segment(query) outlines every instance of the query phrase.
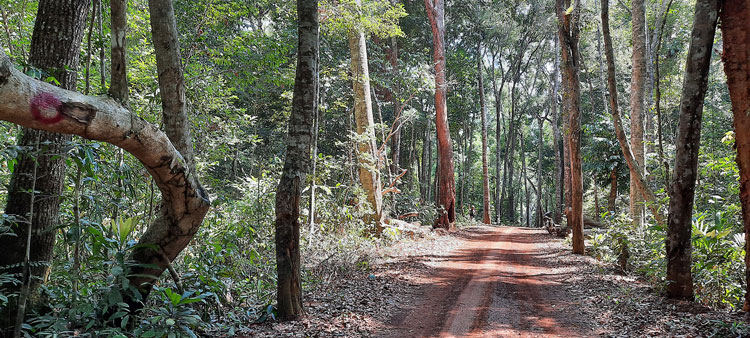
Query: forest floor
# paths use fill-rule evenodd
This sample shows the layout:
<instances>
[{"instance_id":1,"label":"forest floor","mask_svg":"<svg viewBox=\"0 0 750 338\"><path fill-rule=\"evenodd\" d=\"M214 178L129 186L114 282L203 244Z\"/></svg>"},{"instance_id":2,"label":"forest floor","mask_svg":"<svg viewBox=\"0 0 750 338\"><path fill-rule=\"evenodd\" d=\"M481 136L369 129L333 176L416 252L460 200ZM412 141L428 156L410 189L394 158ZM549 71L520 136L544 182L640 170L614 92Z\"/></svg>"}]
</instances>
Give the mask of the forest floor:
<instances>
[{"instance_id":1,"label":"forest floor","mask_svg":"<svg viewBox=\"0 0 750 338\"><path fill-rule=\"evenodd\" d=\"M539 229L472 225L451 233L433 233L421 239L402 241L371 253L368 263L313 286L305 295L306 316L299 321L282 323L274 322L251 326L246 334L255 337L750 337L749 320L741 315L715 311L693 303L666 300L651 287L634 276L624 275L588 256L573 255L563 241Z\"/></svg>"}]
</instances>

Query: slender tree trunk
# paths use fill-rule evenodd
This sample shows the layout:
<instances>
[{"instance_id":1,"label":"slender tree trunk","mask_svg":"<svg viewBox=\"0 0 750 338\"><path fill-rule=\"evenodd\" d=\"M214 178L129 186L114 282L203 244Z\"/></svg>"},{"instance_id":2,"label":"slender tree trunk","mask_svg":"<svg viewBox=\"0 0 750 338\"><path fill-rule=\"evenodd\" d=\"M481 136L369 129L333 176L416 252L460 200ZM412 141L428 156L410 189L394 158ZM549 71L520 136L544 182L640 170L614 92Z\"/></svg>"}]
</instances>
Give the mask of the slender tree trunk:
<instances>
[{"instance_id":1,"label":"slender tree trunk","mask_svg":"<svg viewBox=\"0 0 750 338\"><path fill-rule=\"evenodd\" d=\"M580 57L578 49L579 30L578 23L580 12L579 2L575 2L572 11L565 10L571 6L568 0L557 0L556 5L558 20L559 35L561 43L562 67L564 74L566 106L569 123L568 124L567 138L569 143L571 208L568 219L568 225L573 229L573 254L585 254L585 247L583 233L583 216L582 203L583 193L582 189L581 146L580 91L579 71Z\"/></svg>"},{"instance_id":2,"label":"slender tree trunk","mask_svg":"<svg viewBox=\"0 0 750 338\"><path fill-rule=\"evenodd\" d=\"M553 217L555 222L559 224L561 221L562 212L564 208L563 203L564 198L563 185L565 175L563 159L560 149L561 137L558 107L558 94L559 84L558 80L559 62L559 54L555 51L554 64L554 68L552 74L552 99L551 104L552 108L553 146L555 158L555 170L554 174L555 196ZM558 51L558 35L554 36L554 50Z\"/></svg>"},{"instance_id":3,"label":"slender tree trunk","mask_svg":"<svg viewBox=\"0 0 750 338\"><path fill-rule=\"evenodd\" d=\"M319 124L320 117L318 110L314 111L313 130L311 165L311 174L310 187L309 214L308 220L309 230L312 234L315 230L316 202L316 178L318 146ZM315 86L319 94L315 96L320 100L319 93L319 86ZM319 60L316 60L316 64L319 64ZM316 78L320 75L316 72Z\"/></svg>"},{"instance_id":4,"label":"slender tree trunk","mask_svg":"<svg viewBox=\"0 0 750 338\"><path fill-rule=\"evenodd\" d=\"M391 173L399 173L400 156L401 152L401 128L402 122L397 117L401 105L397 95L398 85L397 79L399 70L398 65L398 49L397 36L390 37L390 47L386 56L391 66L391 71L393 78L393 88L397 90L390 89L394 120L392 129L394 130L390 140L391 142L391 156L392 162ZM396 5L399 0L391 0L391 5Z\"/></svg>"},{"instance_id":5,"label":"slender tree trunk","mask_svg":"<svg viewBox=\"0 0 750 338\"><path fill-rule=\"evenodd\" d=\"M445 36L444 5L444 0L425 0L426 8L431 25L433 36L433 44L435 75L435 89L436 129L438 144L438 163L440 168L438 199L438 207L442 207L444 211L437 219L434 226L440 228L451 229L455 228L455 192L453 150L449 129L447 114L446 97L447 81L446 83L445 65L444 34Z\"/></svg>"},{"instance_id":6,"label":"slender tree trunk","mask_svg":"<svg viewBox=\"0 0 750 338\"><path fill-rule=\"evenodd\" d=\"M610 181L611 183L610 188L610 192L608 198L608 210L610 215L614 215L615 211L615 204L617 196L617 169L616 167L611 170L610 175Z\"/></svg>"},{"instance_id":7,"label":"slender tree trunk","mask_svg":"<svg viewBox=\"0 0 750 338\"><path fill-rule=\"evenodd\" d=\"M111 79L110 83L109 94L117 100L123 105L127 107L128 98L127 63L126 50L127 52L126 41L127 17L127 0L110 0L111 24Z\"/></svg>"},{"instance_id":8,"label":"slender tree trunk","mask_svg":"<svg viewBox=\"0 0 750 338\"><path fill-rule=\"evenodd\" d=\"M667 294L670 298L693 299L693 290L691 270L691 243L692 215L700 139L703 105L707 86L711 55L716 26L720 8L720 0L699 0L696 5L691 41L687 56L680 110L673 180L671 187L666 245L667 271Z\"/></svg>"},{"instance_id":9,"label":"slender tree trunk","mask_svg":"<svg viewBox=\"0 0 750 338\"><path fill-rule=\"evenodd\" d=\"M622 122L620 116L618 104L614 62L614 55L609 28L609 17L608 13L609 9L608 1L601 1L601 11L604 46L607 64L609 98L616 137L629 168L631 178L635 178L635 183L643 198L650 209L658 224L665 224L662 216L659 211L655 196L645 181L643 177L642 171L632 152L623 129Z\"/></svg>"},{"instance_id":10,"label":"slender tree trunk","mask_svg":"<svg viewBox=\"0 0 750 338\"><path fill-rule=\"evenodd\" d=\"M537 162L537 170L536 174L537 182L536 221L536 227L542 227L543 210L542 201L542 194L544 190L542 186L543 182L542 175L542 155L544 144L543 132L544 120L540 114L537 120L539 129L538 132L538 139Z\"/></svg>"},{"instance_id":11,"label":"slender tree trunk","mask_svg":"<svg viewBox=\"0 0 750 338\"><path fill-rule=\"evenodd\" d=\"M631 133L630 144L634 155L634 159L643 170L645 176L644 147L643 141L644 137L644 119L645 111L644 102L645 98L646 72L646 62L645 7L644 0L632 0L632 41L633 45L632 60L631 94L630 105ZM631 176L630 185L630 215L633 221L634 226L639 227L643 225L643 199L639 190L635 178Z\"/></svg>"},{"instance_id":12,"label":"slender tree trunk","mask_svg":"<svg viewBox=\"0 0 750 338\"><path fill-rule=\"evenodd\" d=\"M66 143L72 139L67 135L23 128L18 145L30 150L20 156L11 177L4 214L13 216L18 220L14 228L16 236L0 236L0 246L4 252L0 257L0 266L17 265L17 268L5 270L9 273L19 273L26 252L27 226L31 221L31 240L30 261L32 265L28 287L32 304L38 300L37 289L48 278L49 266L42 264L52 259L59 218L60 195L64 186ZM52 76L59 82L60 87L75 91L81 43L84 33L90 0L67 0L63 1L41 0L38 5L38 11L32 37L29 59L30 66L43 70L42 79ZM0 311L0 329L14 327L17 313L16 296L9 305ZM33 117L42 123L52 124L61 118L59 114L48 116L39 108ZM29 194L33 187L36 192L33 219L29 219L31 207ZM8 294L20 291L20 285L1 285ZM44 174L35 179L32 174L35 170ZM45 145L38 149L39 144Z\"/></svg>"},{"instance_id":13,"label":"slender tree trunk","mask_svg":"<svg viewBox=\"0 0 750 338\"><path fill-rule=\"evenodd\" d=\"M297 0L298 21L298 52L292 111L289 124L286 158L276 197L276 233L275 237L278 278L277 286L278 317L285 320L294 319L303 314L303 305L301 291L299 239L301 190L306 182L305 178L310 166L310 157L313 134L313 125L317 110L318 64L319 39L318 0Z\"/></svg>"},{"instance_id":14,"label":"slender tree trunk","mask_svg":"<svg viewBox=\"0 0 750 338\"><path fill-rule=\"evenodd\" d=\"M374 224L378 232L381 230L382 212L382 198L378 155L374 130L374 122L370 92L370 83L365 35L363 31L349 31L349 46L352 60L351 67L355 99L355 119L357 127L359 158L359 173L360 181L367 194L367 199L373 209L374 213L366 216L365 223ZM357 6L361 6L360 0L356 0Z\"/></svg>"},{"instance_id":15,"label":"slender tree trunk","mask_svg":"<svg viewBox=\"0 0 750 338\"><path fill-rule=\"evenodd\" d=\"M487 224L491 224L490 209L490 188L489 184L488 151L487 115L487 111L485 103L485 97L483 79L483 54L481 51L481 41L478 44L478 60L477 64L479 93L480 99L480 106L482 138L482 161L483 183L483 223Z\"/></svg>"},{"instance_id":16,"label":"slender tree trunk","mask_svg":"<svg viewBox=\"0 0 750 338\"><path fill-rule=\"evenodd\" d=\"M662 35L668 14L673 0L669 0L661 17L661 23L657 31L657 38L656 45L654 49L655 59L654 63L655 75L655 113L657 116L657 129L658 147L659 161L664 167L664 179L665 191L669 192L669 184L670 180L669 175L669 165L664 155L662 123L661 101L660 66L659 62L662 37Z\"/></svg>"},{"instance_id":17,"label":"slender tree trunk","mask_svg":"<svg viewBox=\"0 0 750 338\"><path fill-rule=\"evenodd\" d=\"M734 118L735 142L737 153L736 159L740 173L740 197L745 236L745 266L746 290L743 311L750 311L750 117L747 113L750 109L750 52L750 37L747 33L750 29L750 4L743 0L726 0L721 13L721 22L722 36L724 40L722 58L731 100Z\"/></svg>"},{"instance_id":18,"label":"slender tree trunk","mask_svg":"<svg viewBox=\"0 0 750 338\"><path fill-rule=\"evenodd\" d=\"M493 60L491 66L491 70L493 86L493 93L495 97L496 129L495 133L496 145L495 182L495 217L497 224L501 224L501 207L502 203L501 196L502 183L501 174L501 169L503 161L501 151L503 122L502 113L502 93L505 82L504 75L499 87L498 87L495 74L495 56L493 53ZM500 70L502 71L502 63L500 63Z\"/></svg>"},{"instance_id":19,"label":"slender tree trunk","mask_svg":"<svg viewBox=\"0 0 750 338\"><path fill-rule=\"evenodd\" d=\"M525 226L528 227L530 226L530 199L531 201L528 185L529 178L528 178L525 152L525 139L521 135L521 156L523 176L522 181L523 179L523 183L525 206Z\"/></svg>"}]
</instances>

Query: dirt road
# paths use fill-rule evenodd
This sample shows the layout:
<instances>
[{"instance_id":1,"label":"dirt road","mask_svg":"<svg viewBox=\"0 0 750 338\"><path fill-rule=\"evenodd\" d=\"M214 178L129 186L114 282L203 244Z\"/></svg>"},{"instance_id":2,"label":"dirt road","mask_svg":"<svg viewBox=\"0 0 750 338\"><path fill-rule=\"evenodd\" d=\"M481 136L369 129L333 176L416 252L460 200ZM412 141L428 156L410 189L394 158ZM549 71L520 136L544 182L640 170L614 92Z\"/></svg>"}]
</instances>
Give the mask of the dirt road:
<instances>
[{"instance_id":1,"label":"dirt road","mask_svg":"<svg viewBox=\"0 0 750 338\"><path fill-rule=\"evenodd\" d=\"M594 335L586 318L580 318L577 306L560 286L570 277L573 270L557 264L556 250L549 250L548 245L549 238L543 230L523 228L475 226L462 233L462 244L448 256L423 257L425 264L433 267L431 276L425 276L416 282L420 284L419 290L403 311L394 315L388 323L389 329L381 333L382 337L584 337Z\"/></svg>"}]
</instances>

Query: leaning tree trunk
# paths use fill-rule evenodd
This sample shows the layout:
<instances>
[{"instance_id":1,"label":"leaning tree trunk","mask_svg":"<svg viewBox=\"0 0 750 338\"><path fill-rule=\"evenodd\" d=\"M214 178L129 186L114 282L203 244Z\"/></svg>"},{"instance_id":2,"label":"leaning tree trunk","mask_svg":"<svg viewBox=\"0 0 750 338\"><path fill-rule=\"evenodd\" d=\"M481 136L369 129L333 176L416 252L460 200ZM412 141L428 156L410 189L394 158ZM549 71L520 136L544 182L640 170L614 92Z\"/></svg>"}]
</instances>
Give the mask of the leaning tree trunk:
<instances>
[{"instance_id":1,"label":"leaning tree trunk","mask_svg":"<svg viewBox=\"0 0 750 338\"><path fill-rule=\"evenodd\" d=\"M277 189L276 202L276 233L275 237L278 279L277 284L277 297L279 317L284 320L298 318L303 312L301 289L299 237L300 222L299 218L301 193L306 183L305 178L310 166L310 158L314 118L317 110L318 62L319 40L318 0L297 0L298 22L298 55L293 99L288 131L287 150L283 172Z\"/></svg>"},{"instance_id":2,"label":"leaning tree trunk","mask_svg":"<svg viewBox=\"0 0 750 338\"><path fill-rule=\"evenodd\" d=\"M693 290L691 270L691 243L692 215L700 139L703 106L707 85L713 41L719 12L719 0L699 0L696 5L691 41L687 56L681 101L673 179L671 186L666 243L667 273L667 294L670 298L693 299Z\"/></svg>"},{"instance_id":3,"label":"leaning tree trunk","mask_svg":"<svg viewBox=\"0 0 750 338\"><path fill-rule=\"evenodd\" d=\"M746 290L743 311L750 311L750 117L747 113L750 109L750 53L747 52L750 48L750 4L743 0L726 0L721 11L721 22L722 36L724 40L722 57L729 90L734 118L735 142L737 153L736 159L740 173L740 196L745 236L745 264Z\"/></svg>"},{"instance_id":4,"label":"leaning tree trunk","mask_svg":"<svg viewBox=\"0 0 750 338\"><path fill-rule=\"evenodd\" d=\"M630 115L631 121L631 143L634 159L641 168L645 170L643 136L644 138L644 121L645 109L644 105L646 77L646 57L645 8L644 0L632 0L632 41L633 45L632 60L631 95L630 101L631 111ZM637 178L631 175L630 182L630 215L636 227L640 227L643 223L643 204L644 200L636 182Z\"/></svg>"},{"instance_id":5,"label":"leaning tree trunk","mask_svg":"<svg viewBox=\"0 0 750 338\"><path fill-rule=\"evenodd\" d=\"M629 168L631 178L635 178L636 187L641 193L644 200L649 207L658 224L665 224L662 216L659 210L656 197L643 178L643 173L640 166L636 160L625 135L619 111L615 74L614 55L609 27L609 8L608 1L601 1L601 7L602 29L604 41L604 45L607 67L609 98L616 137Z\"/></svg>"},{"instance_id":6,"label":"leaning tree trunk","mask_svg":"<svg viewBox=\"0 0 750 338\"><path fill-rule=\"evenodd\" d=\"M580 59L578 48L579 33L578 22L580 14L580 9L577 0L571 12L565 11L570 5L570 0L557 0L556 4L562 60L562 67L566 84L564 87L567 113L569 121L567 135L569 147L571 208L569 212L568 225L573 229L573 254L585 254L585 247L583 233L583 199L581 157L580 151L581 147L580 90L580 84L578 75Z\"/></svg>"},{"instance_id":7,"label":"leaning tree trunk","mask_svg":"<svg viewBox=\"0 0 750 338\"><path fill-rule=\"evenodd\" d=\"M481 46L481 41L478 44L478 60L477 64L478 78L478 82L480 101L481 126L482 138L482 162L483 184L483 223L487 224L491 224L490 209L490 196L488 158L488 151L487 116L483 79L483 74Z\"/></svg>"},{"instance_id":8,"label":"leaning tree trunk","mask_svg":"<svg viewBox=\"0 0 750 338\"><path fill-rule=\"evenodd\" d=\"M149 5L152 33L156 58L160 92L162 100L162 116L165 132L170 144L177 153L171 157L172 163L180 162L179 169L172 170L173 175L179 175L186 186L176 190L183 195L175 195L164 182L162 177L153 176L162 193L161 212L140 238L138 247L134 250L132 258L137 264L131 268L130 283L138 287L145 300L158 278L178 255L188 244L198 230L208 209L210 201L207 195L200 186L195 173L192 144L185 97L185 85L175 17L171 0L150 0ZM137 311L143 306L142 302L135 299L126 299L131 312Z\"/></svg>"},{"instance_id":9,"label":"leaning tree trunk","mask_svg":"<svg viewBox=\"0 0 750 338\"><path fill-rule=\"evenodd\" d=\"M370 84L366 43L364 32L352 30L349 34L349 45L352 62L351 67L355 100L354 111L358 137L359 177L362 185L367 195L367 200L371 204L374 213L366 215L365 222L369 224L375 224L378 231L380 231L382 216L382 197L380 179L379 164L374 129L374 122L370 92ZM361 7L360 0L356 0L357 6Z\"/></svg>"},{"instance_id":10,"label":"leaning tree trunk","mask_svg":"<svg viewBox=\"0 0 750 338\"><path fill-rule=\"evenodd\" d=\"M436 119L436 131L438 143L438 158L439 172L437 193L438 207L443 209L434 225L438 228L451 229L455 228L455 186L452 142L450 136L447 114L446 95L447 86L445 69L446 65L444 45L445 26L444 17L444 0L425 0L426 9L431 25L433 36L433 47L435 74L435 97Z\"/></svg>"},{"instance_id":11,"label":"leaning tree trunk","mask_svg":"<svg viewBox=\"0 0 750 338\"><path fill-rule=\"evenodd\" d=\"M14 216L17 220L14 230L16 236L0 236L0 245L4 253L0 258L0 266L18 266L5 271L9 273L20 273L25 256L27 236L27 225L31 222L31 234L30 263L47 263L52 259L59 218L60 195L64 186L66 143L71 140L71 136L31 129L23 128L18 145L31 150L20 155L9 185L5 214ZM69 0L61 1L41 0L38 4L38 10L31 42L29 64L42 71L40 78L54 77L62 88L75 91L81 44L85 29L90 0ZM23 279L32 295L31 300L36 301L36 291L49 272L49 265L33 264L28 272L32 277ZM18 296L0 312L0 328L11 328L15 323ZM42 123L57 123L58 115L47 116L43 109L37 109L34 116ZM0 286L8 293L17 293L22 285L5 284ZM32 185L35 192L33 220L27 220L32 207L30 203ZM35 168L41 175L34 181L33 174Z\"/></svg>"}]
</instances>

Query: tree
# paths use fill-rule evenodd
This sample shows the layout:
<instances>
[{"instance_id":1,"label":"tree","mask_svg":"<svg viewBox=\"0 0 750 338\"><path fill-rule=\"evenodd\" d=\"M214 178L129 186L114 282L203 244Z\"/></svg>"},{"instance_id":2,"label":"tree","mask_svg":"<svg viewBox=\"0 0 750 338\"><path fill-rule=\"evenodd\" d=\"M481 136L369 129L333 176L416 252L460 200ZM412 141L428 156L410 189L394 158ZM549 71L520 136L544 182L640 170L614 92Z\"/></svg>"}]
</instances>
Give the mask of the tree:
<instances>
[{"instance_id":1,"label":"tree","mask_svg":"<svg viewBox=\"0 0 750 338\"><path fill-rule=\"evenodd\" d=\"M478 87L480 101L480 105L482 141L482 177L483 185L483 223L487 224L491 224L490 211L490 192L488 166L488 144L487 121L487 111L485 103L485 97L483 79L483 56L481 42L481 37L477 45L477 65Z\"/></svg>"},{"instance_id":2,"label":"tree","mask_svg":"<svg viewBox=\"0 0 750 338\"><path fill-rule=\"evenodd\" d=\"M438 207L444 209L439 215L434 226L438 228L451 229L455 228L455 192L453 150L447 117L446 96L447 84L445 70L445 58L444 39L445 33L444 0L425 0L425 6L431 26L433 38L433 52L435 75L435 96L437 146L438 150L438 184L437 195Z\"/></svg>"},{"instance_id":3,"label":"tree","mask_svg":"<svg viewBox=\"0 0 750 338\"><path fill-rule=\"evenodd\" d=\"M354 95L354 112L357 131L357 138L359 158L359 177L362 185L367 194L367 199L373 208L374 214L369 215L365 218L366 223L375 224L380 229L383 215L382 206L382 196L380 178L380 161L375 136L375 125L373 115L370 82L365 33L356 23L349 31L349 46L351 57L351 67ZM356 11L361 10L361 0L355 0Z\"/></svg>"},{"instance_id":4,"label":"tree","mask_svg":"<svg viewBox=\"0 0 750 338\"><path fill-rule=\"evenodd\" d=\"M306 175L309 170L314 118L318 108L317 104L319 35L318 6L317 0L297 0L298 21L298 54L292 108L288 130L287 149L283 171L276 193L276 233L275 237L277 266L277 296L279 319L294 319L303 313L301 289L299 241L300 222L299 218L301 193L306 181Z\"/></svg>"},{"instance_id":5,"label":"tree","mask_svg":"<svg viewBox=\"0 0 750 338\"><path fill-rule=\"evenodd\" d=\"M734 119L733 123L735 134L735 144L737 151L736 161L739 169L740 183L740 198L744 228L745 269L746 288L743 308L745 312L750 311L750 117L747 113L750 109L750 53L747 52L750 47L750 37L747 33L750 29L750 5L747 1L739 0L725 0L724 6L721 10L721 26L723 41L723 51L722 58L731 100L733 115ZM699 15L696 11L696 21Z\"/></svg>"},{"instance_id":6,"label":"tree","mask_svg":"<svg viewBox=\"0 0 750 338\"><path fill-rule=\"evenodd\" d=\"M49 266L44 264L52 259L59 218L60 195L63 188L66 168L65 155L65 143L71 140L71 136L31 129L23 128L18 145L30 149L27 153L20 156L11 179L5 212L16 219L14 229L16 236L0 236L0 247L4 248L6 254L0 255L0 266L16 265L10 272L19 274L33 301L37 299L36 290L47 277ZM81 43L85 29L90 0L69 0L63 1L41 0L39 4L30 48L29 63L40 79L54 78L62 88L75 91ZM25 301L20 305L15 297L13 303L0 311L0 329L15 326L17 307L25 307ZM59 117L55 115L48 116L38 109L35 114L40 121L53 124ZM21 291L21 285L2 285L13 293ZM30 251L29 260L34 265L24 264L26 250ZM27 249L27 240L33 247ZM35 177L34 172L44 173ZM33 207L33 216L28 218Z\"/></svg>"},{"instance_id":7,"label":"tree","mask_svg":"<svg viewBox=\"0 0 750 338\"><path fill-rule=\"evenodd\" d=\"M585 248L583 233L583 194L580 147L581 135L580 104L580 82L578 77L580 58L578 47L579 33L578 22L580 14L579 2L575 1L571 10L566 10L571 6L569 0L556 0L556 7L558 22L558 33L561 49L561 62L563 73L564 102L563 107L567 110L568 124L567 136L569 147L571 209L568 216L569 224L573 231L573 253L584 254Z\"/></svg>"},{"instance_id":8,"label":"tree","mask_svg":"<svg viewBox=\"0 0 750 338\"><path fill-rule=\"evenodd\" d=\"M658 208L656 197L646 182L643 176L643 172L639 164L636 160L625 134L619 110L616 78L615 73L614 55L609 23L609 6L608 1L601 1L601 12L602 30L607 67L607 81L612 118L615 129L615 135L617 139L628 166L631 178L635 178L634 182L638 185L637 189L640 191L645 202L649 207L658 224L665 224ZM616 176L613 171L611 176L615 193L610 194L612 201L616 193Z\"/></svg>"},{"instance_id":9,"label":"tree","mask_svg":"<svg viewBox=\"0 0 750 338\"><path fill-rule=\"evenodd\" d=\"M632 71L631 84L630 111L631 126L630 145L633 151L634 159L640 167L645 169L643 137L644 137L645 94L646 76L646 40L645 7L644 0L632 0L632 41L633 45L632 58ZM633 224L638 227L642 225L643 203L642 193L638 190L640 186L634 181L638 179L631 174L630 183L630 215L633 220Z\"/></svg>"},{"instance_id":10,"label":"tree","mask_svg":"<svg viewBox=\"0 0 750 338\"><path fill-rule=\"evenodd\" d=\"M167 135L156 126L131 113L127 108L110 98L88 96L65 90L35 80L17 71L4 54L0 55L0 119L26 127L66 134L78 135L88 139L107 142L119 147L135 156L144 166L154 180L162 195L162 207L159 214L140 238L138 248L132 256L137 263L131 271L130 278L131 285L138 287L143 297L147 296L156 279L188 244L197 231L210 205L209 197L192 172L183 156L174 146ZM153 3L151 20L170 23L166 13L172 11L171 2ZM141 303L138 298L128 299L131 311L137 310ZM165 122L165 127L169 129L175 124ZM46 113L40 118L39 111ZM183 141L185 135L178 135ZM179 129L171 132L179 133Z\"/></svg>"},{"instance_id":11,"label":"tree","mask_svg":"<svg viewBox=\"0 0 750 338\"><path fill-rule=\"evenodd\" d=\"M199 185L195 172L194 159L185 94L185 82L182 64L175 16L171 0L149 0L149 8L152 36L155 50L160 93L162 101L162 119L166 135L179 156L172 159L181 162L184 169L180 174L186 176L185 180L192 180L195 191L192 196L173 196L165 194L162 189L162 206L160 214L139 240L139 245L133 252L133 260L138 263L131 268L130 282L138 288L144 300L148 295L155 281L188 244L197 231L208 209L210 202L207 195ZM139 310L143 303L137 299L127 299L131 312ZM161 184L157 178L156 183Z\"/></svg>"},{"instance_id":12,"label":"tree","mask_svg":"<svg viewBox=\"0 0 750 338\"><path fill-rule=\"evenodd\" d=\"M672 298L693 299L693 290L691 268L691 235L693 215L693 206L702 120L703 106L707 86L713 42L720 6L720 0L701 0L696 3L694 20L690 44L687 56L680 107L680 112L673 179L670 189L670 196L666 245L667 271L667 295Z\"/></svg>"}]
</instances>

